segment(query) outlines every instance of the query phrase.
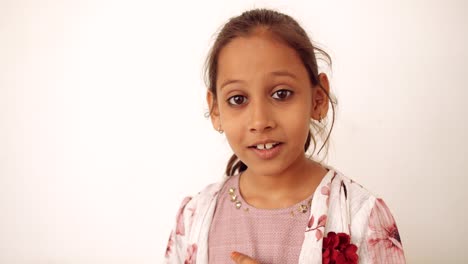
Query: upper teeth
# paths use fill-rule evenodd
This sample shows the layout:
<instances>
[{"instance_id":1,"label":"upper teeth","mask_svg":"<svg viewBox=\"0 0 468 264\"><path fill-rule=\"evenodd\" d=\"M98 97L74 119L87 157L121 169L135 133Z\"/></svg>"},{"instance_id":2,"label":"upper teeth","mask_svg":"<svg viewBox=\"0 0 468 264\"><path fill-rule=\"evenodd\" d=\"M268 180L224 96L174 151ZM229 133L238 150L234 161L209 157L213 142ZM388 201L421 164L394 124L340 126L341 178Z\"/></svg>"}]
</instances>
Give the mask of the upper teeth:
<instances>
[{"instance_id":1,"label":"upper teeth","mask_svg":"<svg viewBox=\"0 0 468 264\"><path fill-rule=\"evenodd\" d=\"M276 143L267 143L265 144L260 144L256 145L256 148L261 150L266 149L270 149L274 147L274 146L278 144Z\"/></svg>"}]
</instances>

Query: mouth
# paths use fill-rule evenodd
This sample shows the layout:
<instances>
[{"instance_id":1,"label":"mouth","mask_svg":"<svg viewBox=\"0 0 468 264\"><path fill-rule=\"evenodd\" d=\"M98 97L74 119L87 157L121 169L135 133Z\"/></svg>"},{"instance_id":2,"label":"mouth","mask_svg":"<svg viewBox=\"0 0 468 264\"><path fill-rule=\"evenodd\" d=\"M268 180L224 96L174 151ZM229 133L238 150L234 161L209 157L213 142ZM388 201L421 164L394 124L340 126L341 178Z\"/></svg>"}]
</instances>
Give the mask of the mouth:
<instances>
[{"instance_id":1,"label":"mouth","mask_svg":"<svg viewBox=\"0 0 468 264\"><path fill-rule=\"evenodd\" d=\"M280 142L269 142L267 143L261 143L250 146L248 147L250 148L260 150L269 150L274 148L284 143Z\"/></svg>"},{"instance_id":2,"label":"mouth","mask_svg":"<svg viewBox=\"0 0 468 264\"><path fill-rule=\"evenodd\" d=\"M263 160L269 160L273 159L281 153L283 142L268 142L266 143L256 143L255 145L249 146L249 150L250 149L255 153L257 157Z\"/></svg>"}]
</instances>

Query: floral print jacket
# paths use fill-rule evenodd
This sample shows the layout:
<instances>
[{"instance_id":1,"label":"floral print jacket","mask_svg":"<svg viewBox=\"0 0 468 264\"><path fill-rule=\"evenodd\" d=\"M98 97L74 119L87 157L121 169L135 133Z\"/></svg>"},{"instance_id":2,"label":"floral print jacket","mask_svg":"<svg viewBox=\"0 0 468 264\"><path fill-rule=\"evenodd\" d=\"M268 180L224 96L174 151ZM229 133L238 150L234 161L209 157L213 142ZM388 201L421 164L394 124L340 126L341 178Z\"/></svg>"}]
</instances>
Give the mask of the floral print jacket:
<instances>
[{"instance_id":1,"label":"floral print jacket","mask_svg":"<svg viewBox=\"0 0 468 264\"><path fill-rule=\"evenodd\" d=\"M398 230L393 217L390 211L382 199L377 198L364 188L335 169L327 167L335 172L329 173L322 179L313 196L308 225L304 231L305 235L298 263L322 263L323 238L328 232L345 233L351 235L351 243L358 247L357 251L359 263L405 263L405 258ZM223 187L223 181L208 186L194 197L186 197L183 201L176 218L176 224L170 235L163 263L208 264L208 239L211 221L213 217L219 190Z\"/></svg>"}]
</instances>

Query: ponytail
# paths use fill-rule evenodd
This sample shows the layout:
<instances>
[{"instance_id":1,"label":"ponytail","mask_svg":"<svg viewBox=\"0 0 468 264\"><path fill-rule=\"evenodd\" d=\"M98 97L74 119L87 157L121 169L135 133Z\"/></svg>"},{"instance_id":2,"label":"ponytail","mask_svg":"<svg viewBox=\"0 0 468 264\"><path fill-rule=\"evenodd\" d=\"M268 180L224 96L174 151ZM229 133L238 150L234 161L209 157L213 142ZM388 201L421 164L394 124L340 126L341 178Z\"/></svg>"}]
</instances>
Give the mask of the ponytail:
<instances>
[{"instance_id":1,"label":"ponytail","mask_svg":"<svg viewBox=\"0 0 468 264\"><path fill-rule=\"evenodd\" d=\"M233 154L229 160L226 169L226 175L228 176L232 176L236 174L236 173L240 173L246 170L247 168L247 166L240 160L238 158L236 155L237 154Z\"/></svg>"}]
</instances>

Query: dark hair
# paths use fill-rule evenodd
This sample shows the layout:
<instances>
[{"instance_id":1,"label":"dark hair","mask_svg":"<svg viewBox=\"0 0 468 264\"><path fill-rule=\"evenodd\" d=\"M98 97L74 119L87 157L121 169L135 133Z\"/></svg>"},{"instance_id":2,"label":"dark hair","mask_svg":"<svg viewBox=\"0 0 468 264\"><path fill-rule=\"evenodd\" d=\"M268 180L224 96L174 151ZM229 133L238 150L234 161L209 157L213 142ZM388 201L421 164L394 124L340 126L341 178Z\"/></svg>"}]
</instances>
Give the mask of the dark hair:
<instances>
[{"instance_id":1,"label":"dark hair","mask_svg":"<svg viewBox=\"0 0 468 264\"><path fill-rule=\"evenodd\" d=\"M321 59L331 66L331 58L325 51L313 45L307 34L301 26L291 17L287 15L273 10L265 9L255 9L244 12L238 16L232 18L221 28L209 53L206 60L204 69L205 81L209 91L213 94L214 102L216 103L217 92L216 85L218 70L218 59L220 52L224 46L237 37L245 37L250 35L257 29L264 29L286 43L290 47L296 51L303 63L307 71L313 88L318 85L326 94L331 104L333 112L333 116L331 128L318 153L319 154L323 147L327 145L326 149L328 153L328 140L334 124L335 116L335 103L331 98L330 94L324 89L319 80L318 75L319 75L316 55L321 55ZM229 160L226 169L227 176L231 176L235 174L246 170L247 166L234 154ZM318 134L323 137L326 126L326 122L315 122L311 120L311 128L315 128ZM312 140L314 143L314 148L311 155L315 152L317 140L309 129L309 134L305 143L304 150L306 153ZM209 109L211 114L213 109Z\"/></svg>"}]
</instances>

